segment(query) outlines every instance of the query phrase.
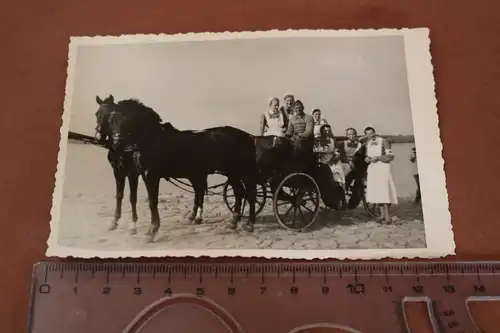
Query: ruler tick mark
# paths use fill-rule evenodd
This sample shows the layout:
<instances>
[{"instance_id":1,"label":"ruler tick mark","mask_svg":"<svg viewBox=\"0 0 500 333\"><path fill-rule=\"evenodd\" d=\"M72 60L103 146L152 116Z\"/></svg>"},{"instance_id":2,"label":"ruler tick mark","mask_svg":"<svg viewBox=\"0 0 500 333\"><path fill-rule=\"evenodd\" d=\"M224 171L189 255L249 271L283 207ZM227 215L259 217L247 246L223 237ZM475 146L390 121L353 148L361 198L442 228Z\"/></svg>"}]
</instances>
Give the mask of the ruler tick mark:
<instances>
[{"instance_id":1,"label":"ruler tick mark","mask_svg":"<svg viewBox=\"0 0 500 333\"><path fill-rule=\"evenodd\" d=\"M44 278L44 284L46 284L48 279L48 266L45 267Z\"/></svg>"}]
</instances>

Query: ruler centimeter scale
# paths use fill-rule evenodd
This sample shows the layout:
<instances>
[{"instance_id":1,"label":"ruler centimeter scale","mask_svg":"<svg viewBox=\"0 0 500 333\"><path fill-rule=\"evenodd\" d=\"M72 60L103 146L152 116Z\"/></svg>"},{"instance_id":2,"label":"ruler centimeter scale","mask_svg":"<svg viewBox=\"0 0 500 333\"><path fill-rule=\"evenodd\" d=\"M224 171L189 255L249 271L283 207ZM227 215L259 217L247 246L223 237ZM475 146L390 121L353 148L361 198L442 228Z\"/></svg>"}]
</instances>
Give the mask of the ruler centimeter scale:
<instances>
[{"instance_id":1,"label":"ruler centimeter scale","mask_svg":"<svg viewBox=\"0 0 500 333\"><path fill-rule=\"evenodd\" d=\"M424 304L434 333L483 333L470 314L471 304L483 304L496 301L500 293L500 262L431 262L394 263L382 262L358 263L102 263L42 262L34 266L29 322L29 333L146 332L222 332L255 333L266 332L285 333L312 332L319 327L340 329L334 332L369 333L421 333L410 331L408 304Z\"/></svg>"}]
</instances>

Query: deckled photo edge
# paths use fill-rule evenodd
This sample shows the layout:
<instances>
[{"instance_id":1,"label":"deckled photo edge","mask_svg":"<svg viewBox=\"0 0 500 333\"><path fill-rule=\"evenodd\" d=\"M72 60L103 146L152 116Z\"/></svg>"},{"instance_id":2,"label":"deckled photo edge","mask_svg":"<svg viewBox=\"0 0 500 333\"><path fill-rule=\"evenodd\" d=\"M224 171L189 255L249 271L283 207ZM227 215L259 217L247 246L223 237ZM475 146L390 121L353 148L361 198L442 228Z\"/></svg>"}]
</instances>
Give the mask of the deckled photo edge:
<instances>
[{"instance_id":1,"label":"deckled photo edge","mask_svg":"<svg viewBox=\"0 0 500 333\"><path fill-rule=\"evenodd\" d=\"M62 124L60 128L59 149L57 159L55 177L55 183L52 198L52 206L50 210L51 219L49 224L50 232L47 242L48 250L53 247L58 248L59 246L57 242L59 233L59 226L61 211L61 206L63 195L64 180L68 142L67 137L69 129L71 114L72 98L74 90L74 81L76 61L78 48L77 42L71 38L70 39L68 45L67 68L65 91L62 114Z\"/></svg>"},{"instance_id":2,"label":"deckled photo edge","mask_svg":"<svg viewBox=\"0 0 500 333\"><path fill-rule=\"evenodd\" d=\"M141 44L163 42L202 41L218 40L279 38L318 37L366 37L375 36L379 37L384 36L404 36L409 34L422 33L426 34L430 29L422 27L420 28L407 28L395 29L391 28L373 29L346 29L342 30L319 29L315 30L311 29L302 29L296 30L292 29L282 30L241 31L209 32L194 32L171 34L162 33L160 34L135 34L111 35L81 36L73 36L69 38L74 45L133 44L137 43Z\"/></svg>"},{"instance_id":3,"label":"deckled photo edge","mask_svg":"<svg viewBox=\"0 0 500 333\"><path fill-rule=\"evenodd\" d=\"M455 244L446 184L446 175L444 169L444 159L442 154L443 146L440 133L435 87L434 68L432 62L431 43L429 32L421 31L409 32L405 39L405 54L407 65L407 72L415 140L418 151L424 149L430 158L418 160L421 187L423 193L432 193L432 197L425 194L422 198L423 204L424 224L427 243L428 248L438 250L449 255L455 254Z\"/></svg>"},{"instance_id":4,"label":"deckled photo edge","mask_svg":"<svg viewBox=\"0 0 500 333\"><path fill-rule=\"evenodd\" d=\"M447 256L448 254L438 250L420 249L353 249L327 250L277 250L257 249L253 250L237 249L219 249L215 250L207 249L182 249L160 250L141 250L119 251L115 250L107 251L91 250L65 247L57 245L46 252L47 257L70 257L90 259L97 258L102 259L145 258L177 258L181 257L192 258L224 258L271 259L308 260L324 260L328 259L349 260L371 260L394 259L423 259L443 257Z\"/></svg>"},{"instance_id":5,"label":"deckled photo edge","mask_svg":"<svg viewBox=\"0 0 500 333\"><path fill-rule=\"evenodd\" d=\"M410 78L410 65L408 65L408 83L423 86L426 103L432 106L425 114L427 123L432 117L436 122L431 122L438 134L433 140L440 157L437 161L441 168L444 184L444 161L442 157L442 144L440 140L434 88L434 81L429 44L429 28L404 28L402 29L369 29L347 30L283 30L204 33L158 34L133 34L117 36L78 36L70 38L66 87L57 166L55 187L53 195L53 204L51 208L50 234L46 256L93 258L160 257L228 257L256 257L294 259L375 259L392 258L399 259L443 257L454 253L455 247L448 207L446 188L441 193L446 203L445 212L448 218L437 226L425 223L427 248L417 249L321 250L207 250L203 249L181 250L94 251L60 246L57 242L63 188L67 142L66 138L69 128L71 101L73 93L74 75L78 45L126 43L139 43L196 40L247 39L258 38L328 37L336 36L340 37L400 35L405 37L405 47L408 51L408 45L413 46L422 37L427 44L427 50L420 48L418 57L422 57L422 52L426 52L424 59L414 59L425 65L429 70L420 72L426 82L413 82ZM443 244L442 235L438 238L429 237L437 228L445 230L449 240L448 244ZM415 93L410 86L411 104L414 110ZM420 163L423 169L428 169L429 162ZM413 121L418 122L419 118L412 112ZM415 140L422 143L423 139L416 139L419 134L415 133ZM419 132L418 125L414 124L415 132Z\"/></svg>"}]
</instances>

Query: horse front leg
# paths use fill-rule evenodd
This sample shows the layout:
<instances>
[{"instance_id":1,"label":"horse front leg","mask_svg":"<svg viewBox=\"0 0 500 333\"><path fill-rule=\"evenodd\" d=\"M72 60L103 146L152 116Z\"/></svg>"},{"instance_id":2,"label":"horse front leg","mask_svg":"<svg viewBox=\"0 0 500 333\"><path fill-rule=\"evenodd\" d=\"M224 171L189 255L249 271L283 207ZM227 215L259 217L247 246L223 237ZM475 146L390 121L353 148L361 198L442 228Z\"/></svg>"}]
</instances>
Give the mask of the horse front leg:
<instances>
[{"instance_id":1,"label":"horse front leg","mask_svg":"<svg viewBox=\"0 0 500 333\"><path fill-rule=\"evenodd\" d=\"M137 207L137 200L138 182L138 178L139 176L137 172L133 171L130 171L128 177L129 181L130 195L130 201L132 212L132 222L129 227L129 234L134 235L138 232L137 231L136 225L138 220Z\"/></svg>"},{"instance_id":2,"label":"horse front leg","mask_svg":"<svg viewBox=\"0 0 500 333\"><path fill-rule=\"evenodd\" d=\"M118 222L121 217L122 211L122 202L124 195L124 190L126 177L126 173L120 168L113 166L113 171L115 179L116 185L116 200L115 207L114 218L109 228L110 231L115 230L118 226Z\"/></svg>"},{"instance_id":3,"label":"horse front leg","mask_svg":"<svg viewBox=\"0 0 500 333\"><path fill-rule=\"evenodd\" d=\"M151 213L151 225L146 234L147 237L146 242L149 243L153 242L156 235L159 229L160 225L160 220L158 208L159 192L159 185L161 177L148 173L146 179L149 205Z\"/></svg>"}]
</instances>

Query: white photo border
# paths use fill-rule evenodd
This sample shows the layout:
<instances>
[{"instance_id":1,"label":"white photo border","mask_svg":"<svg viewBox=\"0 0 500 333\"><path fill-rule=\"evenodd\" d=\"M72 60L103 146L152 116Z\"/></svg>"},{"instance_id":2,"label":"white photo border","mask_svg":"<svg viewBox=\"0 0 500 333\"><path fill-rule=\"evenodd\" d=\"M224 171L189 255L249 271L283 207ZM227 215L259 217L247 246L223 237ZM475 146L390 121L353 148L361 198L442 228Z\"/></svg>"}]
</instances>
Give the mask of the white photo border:
<instances>
[{"instance_id":1,"label":"white photo border","mask_svg":"<svg viewBox=\"0 0 500 333\"><path fill-rule=\"evenodd\" d=\"M455 254L455 244L447 191L437 109L429 33L429 28L405 28L401 29L318 30L283 30L206 33L166 34L141 34L114 36L86 36L70 38L65 96L54 190L51 210L50 233L46 255L58 257L103 258L176 257L232 257L290 259L331 259L436 258ZM426 248L390 249L346 249L302 250L246 249L187 249L135 250L122 251L112 250L92 250L60 246L58 242L61 207L62 202L70 117L74 87L74 79L78 45L124 44L245 39L315 37L369 37L400 36L404 38L407 73L414 130L415 144L420 151L425 151L426 158L418 160L425 230Z\"/></svg>"}]
</instances>

